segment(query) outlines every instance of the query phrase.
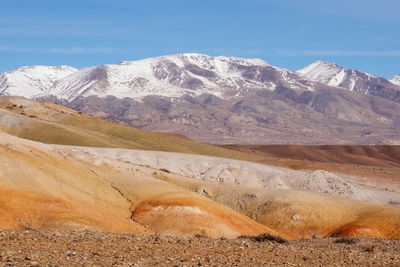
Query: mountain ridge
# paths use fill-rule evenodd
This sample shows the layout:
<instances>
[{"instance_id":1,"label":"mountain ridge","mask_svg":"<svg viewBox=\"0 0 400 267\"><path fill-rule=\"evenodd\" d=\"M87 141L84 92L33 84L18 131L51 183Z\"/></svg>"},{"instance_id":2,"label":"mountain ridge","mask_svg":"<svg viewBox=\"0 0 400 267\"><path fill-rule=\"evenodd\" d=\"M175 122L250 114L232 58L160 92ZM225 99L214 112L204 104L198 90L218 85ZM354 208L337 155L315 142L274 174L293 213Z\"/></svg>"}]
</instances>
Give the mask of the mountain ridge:
<instances>
[{"instance_id":1,"label":"mountain ridge","mask_svg":"<svg viewBox=\"0 0 400 267\"><path fill-rule=\"evenodd\" d=\"M85 68L65 79L58 81L52 88L53 94L59 98L72 101L78 97L86 97L92 95L103 97L107 95L112 95L118 98L130 97L138 100L148 95L156 95L168 97L180 97L186 94L193 95L198 95L202 93L208 93L224 99L242 95L254 88L264 88L275 89L274 83L262 76L261 70L267 68L278 76L287 75L290 71L274 67L259 59L249 59L219 56L215 57L199 54L177 54L134 61L124 61L117 64L110 64ZM80 80L84 82L75 83Z\"/></svg>"},{"instance_id":2,"label":"mountain ridge","mask_svg":"<svg viewBox=\"0 0 400 267\"><path fill-rule=\"evenodd\" d=\"M297 71L306 77L316 81L322 82L328 85L338 87L349 89L349 90L364 94L382 97L396 102L400 102L400 86L382 77L379 77L368 73L353 69L344 68L334 63L321 61L319 60Z\"/></svg>"},{"instance_id":3,"label":"mountain ridge","mask_svg":"<svg viewBox=\"0 0 400 267\"><path fill-rule=\"evenodd\" d=\"M74 71L50 84L45 90L38 89L41 94L28 94L27 97L56 102L82 112L147 130L177 133L205 142L222 144L233 143L256 144L284 144L288 143L311 144L399 144L400 106L400 87L378 77L354 71L358 86L366 86L367 90L349 90L343 87L326 84L326 80L320 81L306 77L302 73L275 67L259 59L247 59L221 56L217 57L192 53L165 56L134 61L123 61L119 63L95 66ZM331 69L345 73L344 69L335 64L320 61L317 65L327 65ZM0 86L1 94L7 94L7 90Z\"/></svg>"},{"instance_id":4,"label":"mountain ridge","mask_svg":"<svg viewBox=\"0 0 400 267\"><path fill-rule=\"evenodd\" d=\"M122 61L118 63L101 65L78 69L68 66L25 66L0 74L0 94L23 96L30 98L45 97L50 97L71 101L79 97L86 97L92 95L103 97L110 95L120 98L129 97L138 100L148 95L156 95L168 97L180 97L186 94L197 95L204 93L212 94L225 99L242 95L254 89L268 89L274 91L281 83L287 83L290 87L301 90L315 90L316 82L320 82L330 86L345 88L361 93L380 96L373 92L370 85L364 83L359 86L360 80L376 80L379 86L382 82L389 87L395 85L395 89L400 91L400 87L396 83L397 75L390 81L380 77L356 70L344 68L332 62L327 62L319 60L297 71L290 70L273 66L258 58L244 58L225 56L218 56L214 57L203 54L193 53L184 53L149 58L133 61ZM35 89L36 94L27 90L19 92L12 91L8 88L26 87L26 84L14 80L32 79L29 89ZM11 73L16 77L7 84ZM45 85L41 84L40 75L43 76ZM383 88L372 88L378 91ZM59 70L65 73L55 73ZM248 70L242 67L251 67Z\"/></svg>"}]
</instances>

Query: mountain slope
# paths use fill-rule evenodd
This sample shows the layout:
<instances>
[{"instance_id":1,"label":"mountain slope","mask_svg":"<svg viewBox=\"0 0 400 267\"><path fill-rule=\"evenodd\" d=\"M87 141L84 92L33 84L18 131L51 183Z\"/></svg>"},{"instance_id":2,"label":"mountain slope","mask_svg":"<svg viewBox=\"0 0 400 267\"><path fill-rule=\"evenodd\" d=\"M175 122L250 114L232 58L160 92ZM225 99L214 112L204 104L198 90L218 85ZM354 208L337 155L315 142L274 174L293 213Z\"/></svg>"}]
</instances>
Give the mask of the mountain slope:
<instances>
[{"instance_id":1,"label":"mountain slope","mask_svg":"<svg viewBox=\"0 0 400 267\"><path fill-rule=\"evenodd\" d=\"M100 98L96 96L83 97L64 104L70 108L100 117L148 130L178 133L203 142L224 144L229 143L262 144L272 143L315 144L393 144L399 143L400 104L382 98L359 94L348 91L319 84L315 91L306 91L298 92L289 87L279 86L274 92L267 89L250 92L244 96L226 100L209 94L203 94L199 96L185 96L175 99L157 96L146 96L140 101L130 98L120 99L113 97Z\"/></svg>"},{"instance_id":2,"label":"mountain slope","mask_svg":"<svg viewBox=\"0 0 400 267\"><path fill-rule=\"evenodd\" d=\"M381 97L395 101L400 103L400 87L392 84L391 82L381 77L375 76L367 73L352 69L346 69L330 62L317 61L307 66L297 72L311 79L322 82L328 85L345 88L359 93Z\"/></svg>"},{"instance_id":3,"label":"mountain slope","mask_svg":"<svg viewBox=\"0 0 400 267\"><path fill-rule=\"evenodd\" d=\"M212 145L200 143L182 136L163 133L155 133L138 129L108 121L84 114L56 104L27 99L19 97L3 97L0 97L0 130L19 137L45 143L55 144L100 147L128 148L177 152L208 155L238 159L245 159L254 160L258 158L248 154L221 148Z\"/></svg>"},{"instance_id":4,"label":"mountain slope","mask_svg":"<svg viewBox=\"0 0 400 267\"><path fill-rule=\"evenodd\" d=\"M25 66L0 74L0 95L24 96L25 97L32 98L49 94L49 90L56 81L66 77L77 71L75 68L68 66Z\"/></svg>"}]
</instances>

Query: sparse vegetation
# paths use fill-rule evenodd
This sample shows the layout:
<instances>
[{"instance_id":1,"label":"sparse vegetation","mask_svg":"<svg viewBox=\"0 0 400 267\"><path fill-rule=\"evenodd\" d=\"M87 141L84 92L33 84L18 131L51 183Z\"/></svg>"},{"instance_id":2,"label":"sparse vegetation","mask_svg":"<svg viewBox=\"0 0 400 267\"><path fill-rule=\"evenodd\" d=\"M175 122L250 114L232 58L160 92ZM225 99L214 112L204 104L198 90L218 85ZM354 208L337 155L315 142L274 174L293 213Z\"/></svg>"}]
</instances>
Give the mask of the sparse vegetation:
<instances>
[{"instance_id":1,"label":"sparse vegetation","mask_svg":"<svg viewBox=\"0 0 400 267\"><path fill-rule=\"evenodd\" d=\"M263 234L256 236L241 236L238 238L246 238L250 239L255 242L272 242L282 244L287 243L288 241L278 236L271 235L269 234L263 233Z\"/></svg>"},{"instance_id":2,"label":"sparse vegetation","mask_svg":"<svg viewBox=\"0 0 400 267\"><path fill-rule=\"evenodd\" d=\"M368 245L370 246L363 247L363 251L370 253L373 253L375 249L375 246L373 245Z\"/></svg>"},{"instance_id":3,"label":"sparse vegetation","mask_svg":"<svg viewBox=\"0 0 400 267\"><path fill-rule=\"evenodd\" d=\"M24 221L20 219L18 220L18 224L20 228L20 229L28 231L28 230L31 231L35 231L37 230L33 228L29 222Z\"/></svg>"},{"instance_id":4,"label":"sparse vegetation","mask_svg":"<svg viewBox=\"0 0 400 267\"><path fill-rule=\"evenodd\" d=\"M351 238L347 238L345 237L343 238L339 238L334 241L335 243L344 244L354 244L356 243L355 239Z\"/></svg>"},{"instance_id":5,"label":"sparse vegetation","mask_svg":"<svg viewBox=\"0 0 400 267\"><path fill-rule=\"evenodd\" d=\"M207 237L203 234L197 233L193 236L196 238L205 238Z\"/></svg>"}]
</instances>

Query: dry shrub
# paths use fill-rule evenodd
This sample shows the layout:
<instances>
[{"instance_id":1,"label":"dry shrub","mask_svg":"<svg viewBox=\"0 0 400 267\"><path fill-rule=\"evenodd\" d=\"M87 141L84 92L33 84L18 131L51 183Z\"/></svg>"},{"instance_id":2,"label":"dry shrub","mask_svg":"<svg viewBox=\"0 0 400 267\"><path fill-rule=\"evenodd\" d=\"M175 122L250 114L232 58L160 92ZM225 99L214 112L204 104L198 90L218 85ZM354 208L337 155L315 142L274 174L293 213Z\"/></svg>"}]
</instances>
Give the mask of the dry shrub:
<instances>
[{"instance_id":1,"label":"dry shrub","mask_svg":"<svg viewBox=\"0 0 400 267\"><path fill-rule=\"evenodd\" d=\"M238 238L248 238L255 242L272 242L282 244L287 243L288 241L278 236L271 235L269 234L264 233L257 236L241 236Z\"/></svg>"},{"instance_id":2,"label":"dry shrub","mask_svg":"<svg viewBox=\"0 0 400 267\"><path fill-rule=\"evenodd\" d=\"M374 245L373 245L369 245L371 246L367 246L362 249L366 252L372 253L373 251L374 253L375 247Z\"/></svg>"},{"instance_id":3,"label":"dry shrub","mask_svg":"<svg viewBox=\"0 0 400 267\"><path fill-rule=\"evenodd\" d=\"M337 243L348 244L354 244L356 243L355 239L351 238L348 238L345 237L337 239L333 242Z\"/></svg>"}]
</instances>

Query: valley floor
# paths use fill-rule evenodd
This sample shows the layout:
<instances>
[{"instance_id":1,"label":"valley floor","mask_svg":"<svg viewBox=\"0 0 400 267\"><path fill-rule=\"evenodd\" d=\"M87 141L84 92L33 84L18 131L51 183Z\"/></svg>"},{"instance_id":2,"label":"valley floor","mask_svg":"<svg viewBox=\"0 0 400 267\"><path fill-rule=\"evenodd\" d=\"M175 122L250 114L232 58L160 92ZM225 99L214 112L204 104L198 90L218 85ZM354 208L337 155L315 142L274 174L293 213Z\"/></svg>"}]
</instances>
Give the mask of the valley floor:
<instances>
[{"instance_id":1,"label":"valley floor","mask_svg":"<svg viewBox=\"0 0 400 267\"><path fill-rule=\"evenodd\" d=\"M246 238L230 239L211 239L197 236L185 237L130 235L132 234L116 234L84 231L72 232L21 230L0 231L0 265L13 266L176 266L301 266L400 266L400 240L386 239L337 239L333 238L290 241L282 244L269 241L260 242Z\"/></svg>"}]
</instances>

